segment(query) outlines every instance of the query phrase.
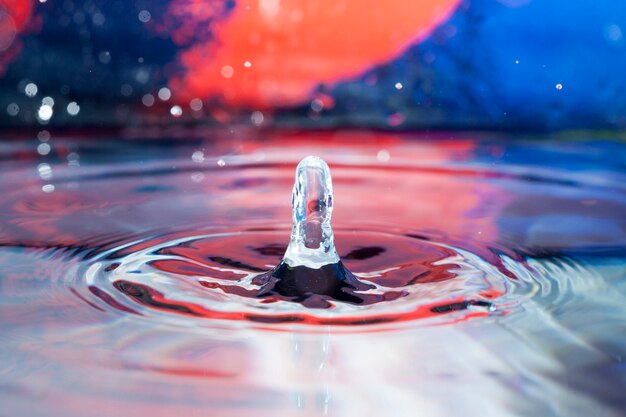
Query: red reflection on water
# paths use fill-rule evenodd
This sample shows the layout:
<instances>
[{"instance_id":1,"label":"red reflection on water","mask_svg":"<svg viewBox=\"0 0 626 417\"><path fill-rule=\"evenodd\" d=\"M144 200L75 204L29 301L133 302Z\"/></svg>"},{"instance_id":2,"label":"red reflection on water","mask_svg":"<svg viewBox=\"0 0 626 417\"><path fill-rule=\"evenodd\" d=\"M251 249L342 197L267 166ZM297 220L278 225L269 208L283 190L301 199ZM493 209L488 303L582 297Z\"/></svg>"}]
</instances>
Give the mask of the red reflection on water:
<instances>
[{"instance_id":1,"label":"red reflection on water","mask_svg":"<svg viewBox=\"0 0 626 417\"><path fill-rule=\"evenodd\" d=\"M244 166L241 170L223 169L207 172L203 182L194 183L188 175L126 177L106 179L107 165L103 165L103 178L70 190L65 184L59 184L53 193L44 193L39 178L25 181L25 172L35 171L36 166L26 160L20 169L4 174L7 186L0 212L0 244L35 244L61 246L95 245L107 236L134 236L137 231L150 231L165 224L174 224L180 228L188 224L231 225L249 218L271 218L271 226L282 225L291 221L290 195L293 184L293 170L300 159L308 155L317 155L328 161L333 174L336 201L332 225L344 229L353 224L383 226L391 233L402 231L441 236L466 249L471 241L498 242L499 233L496 222L503 208L512 202L512 195L488 180L486 173L463 166L451 170L451 163L472 160L475 142L461 139L432 142L406 140L402 135L376 132L305 132L267 132L263 140L242 140L231 144L238 155L264 155L265 161L257 168ZM170 187L170 191L142 193L136 190L145 182ZM182 147L180 164L192 153ZM380 162L376 155L382 150L383 159L389 156L389 161ZM210 144L222 155L218 141ZM419 170L404 169L413 165L419 166ZM336 164L337 159L351 163ZM338 243L345 235L337 235ZM55 173L62 168L54 166Z\"/></svg>"},{"instance_id":2,"label":"red reflection on water","mask_svg":"<svg viewBox=\"0 0 626 417\"><path fill-rule=\"evenodd\" d=\"M468 311L468 307L478 303L474 300L468 300L462 297L455 297L443 302L420 305L407 312L380 314L374 316L346 317L322 317L311 314L289 312L282 314L269 315L249 312L235 311L222 311L207 308L191 302L169 300L165 295L147 286L123 280L118 280L113 285L119 290L134 299L137 303L142 304L151 308L181 315L220 320L244 320L262 324L285 323L324 326L345 326L399 323L441 316L461 311L465 311L461 316L453 320L453 322L488 316L488 311ZM485 293L493 300L503 294L497 291L493 290Z\"/></svg>"},{"instance_id":3,"label":"red reflection on water","mask_svg":"<svg viewBox=\"0 0 626 417\"><path fill-rule=\"evenodd\" d=\"M411 3L401 0L389 0L383 3L372 0L289 0L239 0L227 18L214 20L224 12L223 3L198 0L172 0L170 14L184 20L173 32L173 39L180 43L188 42L194 34L201 35L210 27L212 35L208 40L198 42L180 55L180 63L184 69L184 74L171 80L171 88L183 99L218 96L228 105L263 108L296 104L307 100L316 86L355 76L373 66L391 60L411 44L426 36L454 10L459 0L423 0Z\"/></svg>"},{"instance_id":4,"label":"red reflection on water","mask_svg":"<svg viewBox=\"0 0 626 417\"><path fill-rule=\"evenodd\" d=\"M31 0L0 0L0 77L4 74L5 67L18 55L21 50L22 45L17 37L27 26L31 18L33 6Z\"/></svg>"},{"instance_id":5,"label":"red reflection on water","mask_svg":"<svg viewBox=\"0 0 626 417\"><path fill-rule=\"evenodd\" d=\"M471 241L496 242L498 237L497 220L501 211L514 197L488 180L489 173L469 167L461 162L473 159L476 142L468 139L446 140L434 137L432 142L406 140L402 135L376 132L347 131L343 132L321 132L309 131L279 132L266 135L263 141L252 141L242 144L241 151L252 154L264 153L278 159L297 160L316 154L327 161L333 174L335 197L335 209L333 213L333 223L337 228L352 224L385 224L386 230L394 233L391 223L399 230L412 230L446 235L448 242L451 237L459 238L461 248ZM289 202L293 180L291 174L281 186L283 195L271 196L282 203L283 218L291 220ZM253 202L254 195L243 190L232 190L232 198ZM345 160L345 164L335 164L334 160Z\"/></svg>"},{"instance_id":6,"label":"red reflection on water","mask_svg":"<svg viewBox=\"0 0 626 417\"><path fill-rule=\"evenodd\" d=\"M347 230L338 230L336 238L341 258L351 272L379 271L390 270L368 278L371 282L388 287L399 288L418 283L443 281L454 278L456 274L450 271L450 266L439 262L456 254L452 250L430 245L415 239L401 238L380 233L359 233ZM237 281L243 276L232 271L264 272L277 265L285 252L288 235L288 231L281 233L248 233L243 240L238 234L200 239L160 250L159 254L172 256L172 259L165 259L152 262L152 267L170 274L218 278L225 281ZM219 287L228 290L225 286Z\"/></svg>"}]
</instances>

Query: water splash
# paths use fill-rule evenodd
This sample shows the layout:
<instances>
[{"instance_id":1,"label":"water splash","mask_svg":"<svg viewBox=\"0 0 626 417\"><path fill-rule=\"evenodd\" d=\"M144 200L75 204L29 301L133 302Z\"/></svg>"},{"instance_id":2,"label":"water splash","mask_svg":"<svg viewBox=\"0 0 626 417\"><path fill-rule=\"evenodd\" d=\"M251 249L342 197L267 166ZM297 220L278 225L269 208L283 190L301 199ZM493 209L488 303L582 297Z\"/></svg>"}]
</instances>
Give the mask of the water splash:
<instances>
[{"instance_id":1,"label":"water splash","mask_svg":"<svg viewBox=\"0 0 626 417\"><path fill-rule=\"evenodd\" d=\"M310 307L330 307L325 298L357 304L360 304L373 296L355 293L355 291L368 291L375 286L363 283L347 270L341 261L335 247L331 219L333 207L333 191L331 175L328 165L321 158L314 156L307 156L297 166L292 196L292 218L293 224L290 241L283 258L279 265L267 273L255 278L254 283L263 287L260 297L275 296L282 296Z\"/></svg>"},{"instance_id":2,"label":"water splash","mask_svg":"<svg viewBox=\"0 0 626 417\"><path fill-rule=\"evenodd\" d=\"M310 156L303 159L297 167L292 195L292 215L293 225L290 242L284 257L283 261L292 267L303 266L316 269L328 264L338 263L340 259L335 248L331 220L333 205L333 192L331 175L327 164L320 157Z\"/></svg>"}]
</instances>

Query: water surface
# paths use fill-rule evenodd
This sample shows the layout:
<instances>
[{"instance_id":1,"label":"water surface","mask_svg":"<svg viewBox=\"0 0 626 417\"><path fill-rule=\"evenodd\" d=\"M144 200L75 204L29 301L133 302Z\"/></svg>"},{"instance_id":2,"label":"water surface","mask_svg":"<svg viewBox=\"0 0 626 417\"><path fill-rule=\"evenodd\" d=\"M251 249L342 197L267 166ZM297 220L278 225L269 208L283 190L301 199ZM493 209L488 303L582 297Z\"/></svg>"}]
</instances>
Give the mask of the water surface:
<instances>
[{"instance_id":1,"label":"water surface","mask_svg":"<svg viewBox=\"0 0 626 417\"><path fill-rule=\"evenodd\" d=\"M0 308L0 400L7 415L52 416L169 415L182 413L193 416L357 415L620 416L624 408L626 333L626 145L618 139L586 138L513 137L504 135L394 134L374 132L172 132L185 138L145 139L149 132L111 137L90 134L0 143ZM336 247L347 269L387 298L379 302L334 301L314 306L278 297L259 297L254 278L280 263L291 230L290 200L294 169L300 159L312 153L326 159L332 171L335 194L333 221Z\"/></svg>"}]
</instances>

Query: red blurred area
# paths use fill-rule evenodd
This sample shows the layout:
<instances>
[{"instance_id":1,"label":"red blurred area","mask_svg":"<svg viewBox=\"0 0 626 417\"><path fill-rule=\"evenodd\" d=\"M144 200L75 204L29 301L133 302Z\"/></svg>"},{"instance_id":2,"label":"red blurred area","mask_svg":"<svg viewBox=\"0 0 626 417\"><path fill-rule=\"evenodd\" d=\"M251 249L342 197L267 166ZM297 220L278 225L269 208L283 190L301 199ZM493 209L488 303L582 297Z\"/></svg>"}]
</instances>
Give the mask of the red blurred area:
<instances>
[{"instance_id":1,"label":"red blurred area","mask_svg":"<svg viewBox=\"0 0 626 417\"><path fill-rule=\"evenodd\" d=\"M234 8L226 18L212 20L222 9L216 7L215 2L203 0L173 0L170 10L172 14L186 18L172 34L174 41L185 42L194 32L201 31L211 20L211 36L208 40L197 42L181 53L179 61L185 73L170 80L173 91L182 99L218 97L227 105L243 107L264 108L293 105L307 101L314 89L321 84L331 84L359 74L371 67L393 59L411 44L426 36L454 10L460 0L422 0L411 2L400 0L389 0L382 2L375 0L238 0Z\"/></svg>"},{"instance_id":2,"label":"red blurred area","mask_svg":"<svg viewBox=\"0 0 626 417\"><path fill-rule=\"evenodd\" d=\"M18 38L18 34L24 31L27 27L32 15L33 7L31 0L0 0L0 77L4 74L5 67L16 57L21 50L21 43Z\"/></svg>"},{"instance_id":3,"label":"red blurred area","mask_svg":"<svg viewBox=\"0 0 626 417\"><path fill-rule=\"evenodd\" d=\"M30 0L0 0L0 6L8 15L12 20L15 25L16 29L19 30L25 26L29 19L32 11L32 4Z\"/></svg>"}]
</instances>

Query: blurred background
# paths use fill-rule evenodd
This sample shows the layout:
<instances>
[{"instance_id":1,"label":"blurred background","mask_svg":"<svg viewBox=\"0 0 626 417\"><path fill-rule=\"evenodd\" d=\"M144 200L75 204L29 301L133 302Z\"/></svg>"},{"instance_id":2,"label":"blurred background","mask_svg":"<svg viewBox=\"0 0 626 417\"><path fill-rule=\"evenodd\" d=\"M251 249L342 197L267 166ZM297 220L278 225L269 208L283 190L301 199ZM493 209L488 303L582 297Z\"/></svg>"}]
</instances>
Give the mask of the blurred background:
<instances>
[{"instance_id":1,"label":"blurred background","mask_svg":"<svg viewBox=\"0 0 626 417\"><path fill-rule=\"evenodd\" d=\"M536 131L570 129L623 129L626 125L626 2L605 0L585 1L555 0L385 0L42 0L0 0L0 128L88 128L239 123L257 126L364 127L391 129L480 129Z\"/></svg>"}]
</instances>

